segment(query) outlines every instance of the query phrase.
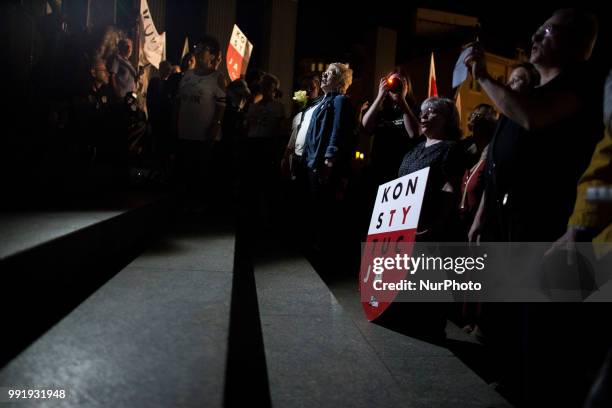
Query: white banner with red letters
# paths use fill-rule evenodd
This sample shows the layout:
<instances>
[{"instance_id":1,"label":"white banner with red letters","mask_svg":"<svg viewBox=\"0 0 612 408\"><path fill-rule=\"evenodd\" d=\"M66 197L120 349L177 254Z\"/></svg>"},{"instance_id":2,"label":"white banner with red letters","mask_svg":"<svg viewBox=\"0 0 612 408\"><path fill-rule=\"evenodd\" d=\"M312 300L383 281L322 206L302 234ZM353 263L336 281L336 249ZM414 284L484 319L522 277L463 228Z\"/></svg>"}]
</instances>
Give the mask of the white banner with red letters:
<instances>
[{"instance_id":1,"label":"white banner with red letters","mask_svg":"<svg viewBox=\"0 0 612 408\"><path fill-rule=\"evenodd\" d=\"M387 282L399 282L406 277L407 270L389 270L382 274L375 273L372 269L374 258L385 257L392 257L398 254L411 256L416 234L429 172L429 166L379 186L366 241L363 248L361 263L359 282L362 303L367 319L371 321L375 319L383 313L395 299L397 291L377 291L374 284L374 280L383 280Z\"/></svg>"}]
</instances>

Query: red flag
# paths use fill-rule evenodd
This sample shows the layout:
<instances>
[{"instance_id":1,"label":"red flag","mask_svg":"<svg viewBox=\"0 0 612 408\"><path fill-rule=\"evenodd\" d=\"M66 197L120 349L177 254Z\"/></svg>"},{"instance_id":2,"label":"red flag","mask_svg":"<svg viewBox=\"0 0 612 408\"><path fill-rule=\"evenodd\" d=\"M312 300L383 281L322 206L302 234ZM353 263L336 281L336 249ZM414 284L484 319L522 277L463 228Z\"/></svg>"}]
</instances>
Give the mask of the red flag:
<instances>
[{"instance_id":1,"label":"red flag","mask_svg":"<svg viewBox=\"0 0 612 408\"><path fill-rule=\"evenodd\" d=\"M429 73L428 90L428 97L431 97L438 96L436 81L435 67L434 60L434 55L432 51L431 56L430 69Z\"/></svg>"}]
</instances>

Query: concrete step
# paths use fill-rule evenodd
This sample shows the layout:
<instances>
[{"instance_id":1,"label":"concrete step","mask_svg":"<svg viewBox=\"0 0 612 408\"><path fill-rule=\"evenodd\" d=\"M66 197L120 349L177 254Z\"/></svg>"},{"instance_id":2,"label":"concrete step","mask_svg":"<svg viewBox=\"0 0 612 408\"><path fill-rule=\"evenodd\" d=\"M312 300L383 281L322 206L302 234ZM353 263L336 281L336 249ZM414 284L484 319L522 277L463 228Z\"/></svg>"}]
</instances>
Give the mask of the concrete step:
<instances>
[{"instance_id":1,"label":"concrete step","mask_svg":"<svg viewBox=\"0 0 612 408\"><path fill-rule=\"evenodd\" d=\"M0 387L38 388L42 387L66 389L67 399L60 401L20 401L15 406L84 407L221 407L223 401L229 330L234 258L234 234L232 228L223 226L210 227L204 222L190 222L179 225L121 271L0 371Z\"/></svg>"},{"instance_id":2,"label":"concrete step","mask_svg":"<svg viewBox=\"0 0 612 408\"><path fill-rule=\"evenodd\" d=\"M326 284L308 262L300 255L290 255L271 246L259 252L266 255L254 260L254 267L272 407L431 407L510 408L510 404L489 386L445 346L428 343L367 321L362 311L356 279L341 277Z\"/></svg>"},{"instance_id":3,"label":"concrete step","mask_svg":"<svg viewBox=\"0 0 612 408\"><path fill-rule=\"evenodd\" d=\"M64 316L129 262L139 250L139 246L163 228L171 210L172 201L168 196L136 193L75 204L72 208L50 210L32 210L25 212L5 212L0 215L0 234L3 238L0 245L0 316L5 326L3 346L0 350L0 367L42 333Z\"/></svg>"},{"instance_id":4,"label":"concrete step","mask_svg":"<svg viewBox=\"0 0 612 408\"><path fill-rule=\"evenodd\" d=\"M278 407L407 407L397 382L358 328L308 262L301 256L276 253L274 257L254 259L254 268L272 406Z\"/></svg>"},{"instance_id":5,"label":"concrete step","mask_svg":"<svg viewBox=\"0 0 612 408\"><path fill-rule=\"evenodd\" d=\"M448 344L432 344L406 335L398 331L369 322L365 317L361 305L357 282L347 279L339 279L330 282L329 286L344 308L381 361L388 369L403 393L406 406L427 408L431 407L448 408L455 407L478 408L511 408L510 404L464 363L448 348ZM465 346L478 347L474 342L449 322L447 326L447 343L456 345L461 342Z\"/></svg>"}]
</instances>

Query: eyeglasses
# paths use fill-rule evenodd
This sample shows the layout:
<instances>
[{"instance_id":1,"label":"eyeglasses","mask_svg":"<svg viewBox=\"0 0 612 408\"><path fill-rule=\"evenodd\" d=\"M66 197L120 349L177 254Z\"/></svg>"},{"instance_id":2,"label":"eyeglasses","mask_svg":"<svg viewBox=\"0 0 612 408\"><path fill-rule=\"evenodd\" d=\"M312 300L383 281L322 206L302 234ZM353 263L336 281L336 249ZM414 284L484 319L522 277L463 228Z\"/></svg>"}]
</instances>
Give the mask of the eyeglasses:
<instances>
[{"instance_id":1,"label":"eyeglasses","mask_svg":"<svg viewBox=\"0 0 612 408\"><path fill-rule=\"evenodd\" d=\"M422 119L426 117L439 115L437 114L441 113L433 107L430 107L421 112L419 116Z\"/></svg>"},{"instance_id":2,"label":"eyeglasses","mask_svg":"<svg viewBox=\"0 0 612 408\"><path fill-rule=\"evenodd\" d=\"M537 29L534 35L534 36L545 37L549 37L554 34L560 32L562 28L562 26L557 24L546 24Z\"/></svg>"},{"instance_id":3,"label":"eyeglasses","mask_svg":"<svg viewBox=\"0 0 612 408\"><path fill-rule=\"evenodd\" d=\"M511 78L507 83L508 86L512 86L518 83L524 82L524 79L522 78Z\"/></svg>"},{"instance_id":4,"label":"eyeglasses","mask_svg":"<svg viewBox=\"0 0 612 408\"><path fill-rule=\"evenodd\" d=\"M484 113L474 112L472 114L471 112L469 119L471 120L475 120L484 118L487 116Z\"/></svg>"}]
</instances>

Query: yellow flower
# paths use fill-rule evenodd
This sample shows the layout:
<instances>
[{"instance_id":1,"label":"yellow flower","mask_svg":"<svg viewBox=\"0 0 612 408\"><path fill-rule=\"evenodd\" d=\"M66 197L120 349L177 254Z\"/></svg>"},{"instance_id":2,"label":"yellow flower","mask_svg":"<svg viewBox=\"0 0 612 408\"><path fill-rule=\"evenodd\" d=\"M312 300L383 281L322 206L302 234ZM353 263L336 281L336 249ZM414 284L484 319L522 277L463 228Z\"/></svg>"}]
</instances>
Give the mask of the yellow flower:
<instances>
[{"instance_id":1,"label":"yellow flower","mask_svg":"<svg viewBox=\"0 0 612 408\"><path fill-rule=\"evenodd\" d=\"M301 90L294 92L294 95L292 99L301 105L304 106L307 104L308 100L307 92L304 90Z\"/></svg>"}]
</instances>

